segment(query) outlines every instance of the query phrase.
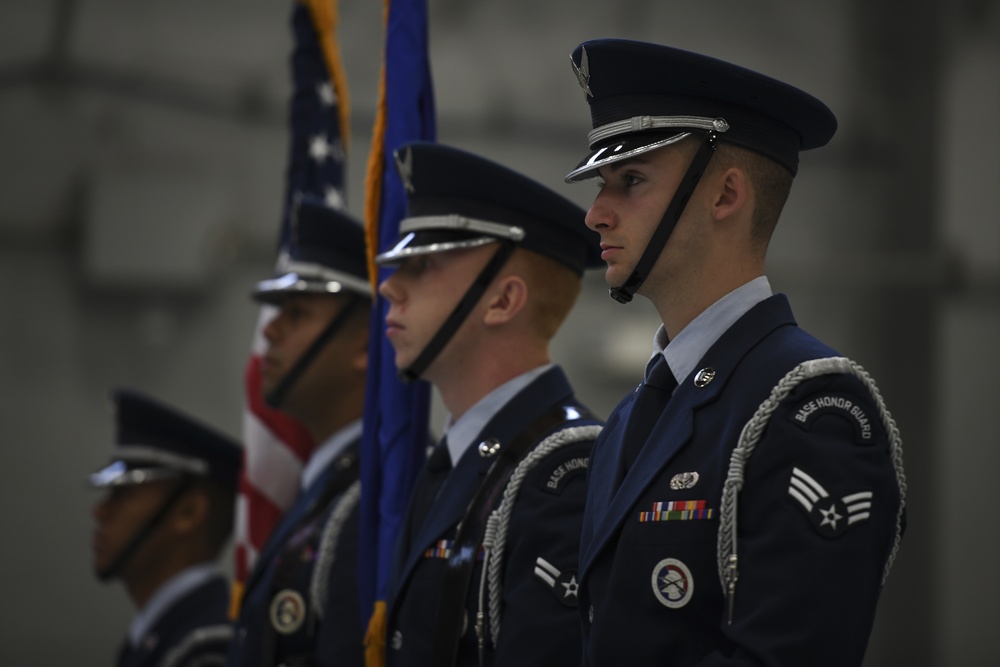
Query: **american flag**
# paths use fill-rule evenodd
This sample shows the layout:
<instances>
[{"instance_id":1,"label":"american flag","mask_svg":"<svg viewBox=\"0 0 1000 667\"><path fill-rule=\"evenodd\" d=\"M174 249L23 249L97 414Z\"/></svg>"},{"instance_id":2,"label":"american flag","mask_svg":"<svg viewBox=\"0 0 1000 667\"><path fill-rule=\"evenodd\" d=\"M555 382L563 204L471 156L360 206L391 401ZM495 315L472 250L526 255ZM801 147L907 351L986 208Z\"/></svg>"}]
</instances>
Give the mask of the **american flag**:
<instances>
[{"instance_id":1,"label":"american flag","mask_svg":"<svg viewBox=\"0 0 1000 667\"><path fill-rule=\"evenodd\" d=\"M290 212L295 198L301 194L319 196L336 209L344 207L344 173L349 125L347 88L336 38L337 0L302 0L292 3L291 22L294 38L291 66L293 85L289 109L290 142L277 257L286 252L291 235ZM245 465L240 482L235 531L235 573L234 608L238 608L242 587L270 533L297 495L300 475L314 445L301 425L265 404L260 393L260 366L265 344L262 334L263 327L274 314L273 307L263 306L260 312L245 376L246 404L244 416Z\"/></svg>"}]
</instances>

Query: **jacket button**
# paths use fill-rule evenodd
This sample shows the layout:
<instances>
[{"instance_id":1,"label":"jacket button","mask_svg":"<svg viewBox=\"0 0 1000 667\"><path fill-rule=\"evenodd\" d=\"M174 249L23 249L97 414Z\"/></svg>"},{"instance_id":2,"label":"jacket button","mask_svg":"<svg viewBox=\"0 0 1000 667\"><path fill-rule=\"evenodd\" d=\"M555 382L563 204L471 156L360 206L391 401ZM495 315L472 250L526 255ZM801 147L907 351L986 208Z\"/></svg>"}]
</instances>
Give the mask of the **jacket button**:
<instances>
[{"instance_id":1,"label":"jacket button","mask_svg":"<svg viewBox=\"0 0 1000 667\"><path fill-rule=\"evenodd\" d=\"M588 614L588 618L590 623L593 623L594 617L594 611L593 604L589 606Z\"/></svg>"},{"instance_id":2,"label":"jacket button","mask_svg":"<svg viewBox=\"0 0 1000 667\"><path fill-rule=\"evenodd\" d=\"M390 642L390 647L394 650L401 650L403 643L403 637L401 631L397 630L393 632Z\"/></svg>"}]
</instances>

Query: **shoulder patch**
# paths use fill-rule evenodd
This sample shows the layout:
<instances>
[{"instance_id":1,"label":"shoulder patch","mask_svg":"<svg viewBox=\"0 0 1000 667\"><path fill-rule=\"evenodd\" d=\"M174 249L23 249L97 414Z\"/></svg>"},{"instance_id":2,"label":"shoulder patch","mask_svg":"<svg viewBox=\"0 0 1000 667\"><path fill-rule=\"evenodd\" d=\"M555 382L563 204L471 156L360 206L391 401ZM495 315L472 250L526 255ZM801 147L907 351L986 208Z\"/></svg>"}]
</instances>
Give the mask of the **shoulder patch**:
<instances>
[{"instance_id":1,"label":"shoulder patch","mask_svg":"<svg viewBox=\"0 0 1000 667\"><path fill-rule=\"evenodd\" d=\"M855 398L847 394L837 393L826 393L808 399L797 405L790 414L790 420L805 430L810 430L816 419L825 415L835 415L847 421L852 427L855 433L855 441L859 444L866 444L871 443L873 438L872 423L866 410L860 406Z\"/></svg>"},{"instance_id":2,"label":"shoulder patch","mask_svg":"<svg viewBox=\"0 0 1000 667\"><path fill-rule=\"evenodd\" d=\"M561 494L567 481L579 475L585 475L589 465L589 456L574 456L562 460L549 470L549 474L544 477L543 489L549 492L557 495Z\"/></svg>"},{"instance_id":3,"label":"shoulder patch","mask_svg":"<svg viewBox=\"0 0 1000 667\"><path fill-rule=\"evenodd\" d=\"M824 487L815 478L798 468L793 468L788 491L789 496L805 510L815 530L826 537L838 537L856 523L869 519L873 500L873 492L867 491L849 494L840 498L832 497Z\"/></svg>"},{"instance_id":4,"label":"shoulder patch","mask_svg":"<svg viewBox=\"0 0 1000 667\"><path fill-rule=\"evenodd\" d=\"M575 570L561 570L542 557L537 557L534 574L550 588L558 601L565 606L576 607L578 600L578 583Z\"/></svg>"}]
</instances>

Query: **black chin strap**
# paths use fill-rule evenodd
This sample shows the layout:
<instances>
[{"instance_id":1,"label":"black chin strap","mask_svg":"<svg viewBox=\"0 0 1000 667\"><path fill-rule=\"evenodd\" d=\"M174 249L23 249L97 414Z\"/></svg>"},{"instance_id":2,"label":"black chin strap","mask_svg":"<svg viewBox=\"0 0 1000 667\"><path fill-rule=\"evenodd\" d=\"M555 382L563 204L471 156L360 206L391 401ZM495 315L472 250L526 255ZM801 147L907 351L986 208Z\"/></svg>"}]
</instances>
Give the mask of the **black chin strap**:
<instances>
[{"instance_id":1,"label":"black chin strap","mask_svg":"<svg viewBox=\"0 0 1000 667\"><path fill-rule=\"evenodd\" d=\"M417 358L408 368L400 370L399 376L402 381L409 382L419 378L423 374L456 332L515 249L516 244L509 240L501 240L499 248L479 274L448 317Z\"/></svg>"},{"instance_id":2,"label":"black chin strap","mask_svg":"<svg viewBox=\"0 0 1000 667\"><path fill-rule=\"evenodd\" d=\"M99 581L107 581L119 574L121 570L142 544L156 529L163 521L171 509L185 492L190 488L192 480L187 476L183 476L178 485L160 508L135 535L132 539L121 551L115 560L103 570L97 573Z\"/></svg>"},{"instance_id":3,"label":"black chin strap","mask_svg":"<svg viewBox=\"0 0 1000 667\"><path fill-rule=\"evenodd\" d=\"M264 397L266 404L273 409L279 409L284 402L295 383L329 340L342 328L361 301L361 297L353 294L345 294L347 302L341 311L330 322L288 371L275 388Z\"/></svg>"},{"instance_id":4,"label":"black chin strap","mask_svg":"<svg viewBox=\"0 0 1000 667\"><path fill-rule=\"evenodd\" d=\"M706 134L700 147L677 189L660 222L633 271L623 285L611 288L609 292L611 297L620 303L630 302L638 288L642 285L659 257L701 177L716 148L716 133L711 131Z\"/></svg>"}]
</instances>

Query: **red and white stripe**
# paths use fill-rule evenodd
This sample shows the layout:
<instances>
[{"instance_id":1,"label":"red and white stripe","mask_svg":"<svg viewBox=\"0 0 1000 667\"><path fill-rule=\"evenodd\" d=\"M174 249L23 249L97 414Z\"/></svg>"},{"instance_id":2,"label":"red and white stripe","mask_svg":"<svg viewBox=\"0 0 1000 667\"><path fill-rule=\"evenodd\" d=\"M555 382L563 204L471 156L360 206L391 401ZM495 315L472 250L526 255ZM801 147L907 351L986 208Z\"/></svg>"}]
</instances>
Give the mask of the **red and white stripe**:
<instances>
[{"instance_id":1,"label":"red and white stripe","mask_svg":"<svg viewBox=\"0 0 1000 667\"><path fill-rule=\"evenodd\" d=\"M296 498L303 466L308 459L313 446L312 440L301 425L286 415L265 405L261 392L261 362L267 344L263 336L264 325L276 314L276 307L264 304L260 311L251 352L245 374L246 404L244 414L244 465L237 502L235 536L236 564L236 581L244 582L252 569L257 557L275 526Z\"/></svg>"}]
</instances>

